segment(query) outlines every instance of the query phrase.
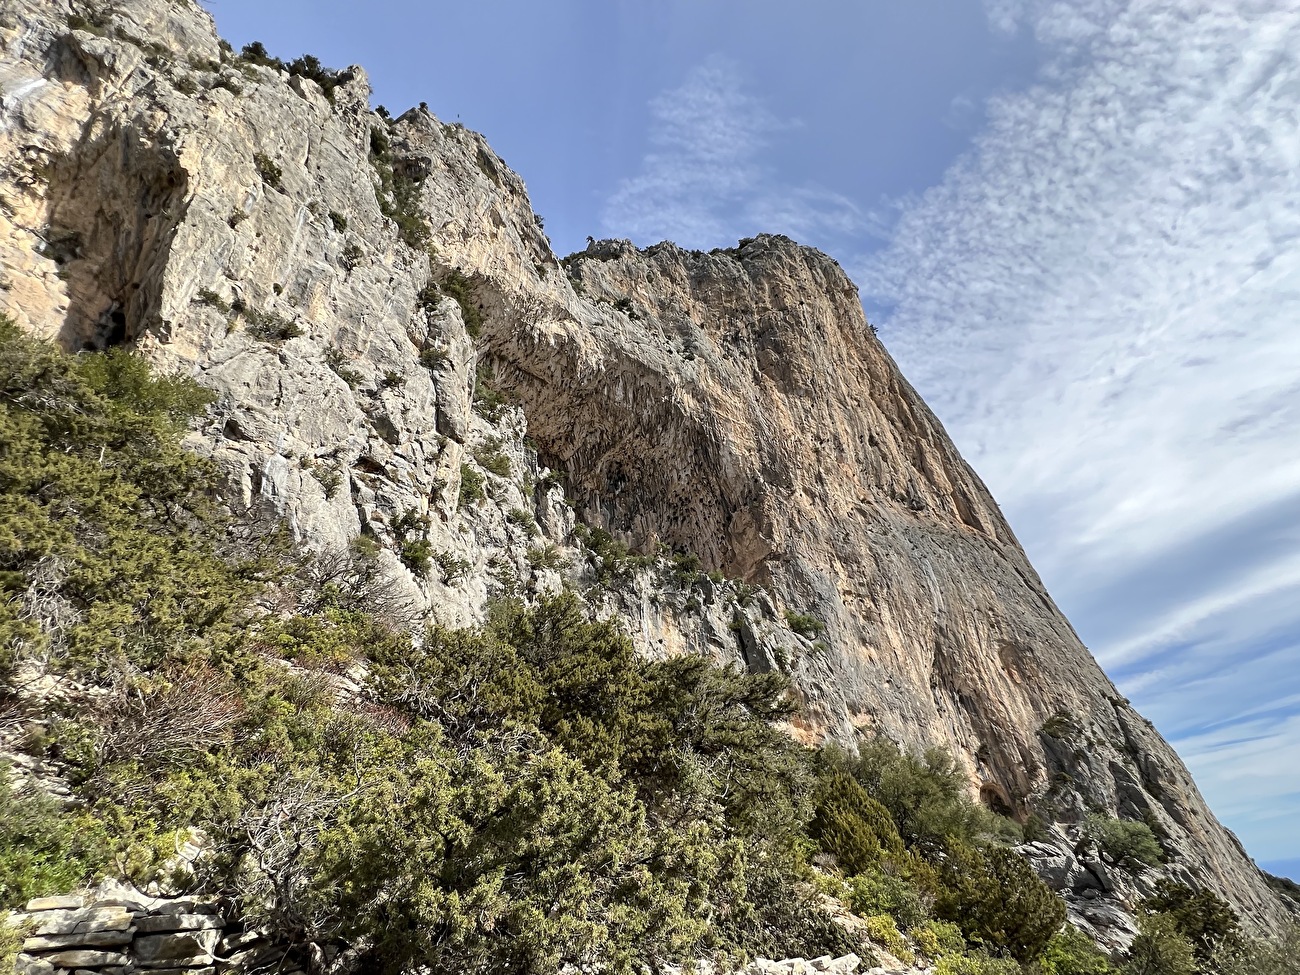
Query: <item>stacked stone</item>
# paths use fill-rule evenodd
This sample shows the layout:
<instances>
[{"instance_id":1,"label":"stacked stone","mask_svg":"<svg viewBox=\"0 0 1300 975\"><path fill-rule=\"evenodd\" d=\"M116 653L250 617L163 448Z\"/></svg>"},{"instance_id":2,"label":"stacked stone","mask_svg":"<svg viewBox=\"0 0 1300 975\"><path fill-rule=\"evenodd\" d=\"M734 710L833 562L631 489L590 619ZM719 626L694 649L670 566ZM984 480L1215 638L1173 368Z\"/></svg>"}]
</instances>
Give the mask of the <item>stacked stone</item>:
<instances>
[{"instance_id":1,"label":"stacked stone","mask_svg":"<svg viewBox=\"0 0 1300 975\"><path fill-rule=\"evenodd\" d=\"M812 959L790 958L778 961L758 959L750 963L744 970L743 975L852 975L857 972L862 960L855 953L836 958L828 955Z\"/></svg>"},{"instance_id":2,"label":"stacked stone","mask_svg":"<svg viewBox=\"0 0 1300 975\"><path fill-rule=\"evenodd\" d=\"M9 914L9 922L25 936L15 969L16 975L57 975L65 972L122 975L137 972L155 975L212 975L224 923L213 901L196 898L154 898L117 884L106 884L87 894L36 899L28 903L25 911Z\"/></svg>"}]
</instances>

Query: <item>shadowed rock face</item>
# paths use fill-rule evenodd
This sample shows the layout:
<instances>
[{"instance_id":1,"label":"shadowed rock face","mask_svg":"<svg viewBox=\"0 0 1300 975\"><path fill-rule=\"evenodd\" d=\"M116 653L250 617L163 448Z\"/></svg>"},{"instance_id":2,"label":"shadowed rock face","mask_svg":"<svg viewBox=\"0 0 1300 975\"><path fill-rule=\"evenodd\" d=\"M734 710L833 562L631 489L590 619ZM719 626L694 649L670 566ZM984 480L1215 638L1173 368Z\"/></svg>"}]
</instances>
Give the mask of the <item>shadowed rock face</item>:
<instances>
[{"instance_id":1,"label":"shadowed rock face","mask_svg":"<svg viewBox=\"0 0 1300 975\"><path fill-rule=\"evenodd\" d=\"M412 596L449 623L477 619L504 564L541 587L524 563L531 544L506 513L527 508L554 544L568 546L572 518L525 449L523 419L544 460L562 469L578 513L648 552L662 543L697 554L704 566L767 588L769 610L728 621L724 611L666 610L648 590L608 602L646 652L700 652L789 670L805 708L796 732L808 741L878 731L911 745L944 744L963 757L977 793L993 807L1075 822L1090 808L1148 820L1167 835L1172 875L1219 891L1260 922L1282 911L1233 837L1212 817L1178 757L1105 677L1046 593L993 500L873 335L852 284L832 259L780 237L760 237L710 254L602 240L560 265L539 227L522 183L479 136L414 109L387 128L395 170L420 178L420 210L433 232L430 253L408 247L378 207L369 155L375 126L364 71L350 68L329 102L314 81L224 60L207 14L181 0L122 0L97 32L70 29L65 0L0 0L0 197L1 310L72 347L129 343L164 366L194 373L222 397L194 444L217 459L237 495L271 499L309 545L335 547L362 531L392 546L391 522L406 510L430 516L434 547L469 564L460 583L404 577ZM526 479L502 480L476 509L455 504L461 478L483 443L499 442ZM420 294L455 269L469 277L486 325L475 350L455 302ZM470 410L476 358L523 407L488 420ZM294 325L302 334L267 343L230 306Z\"/></svg>"}]
</instances>

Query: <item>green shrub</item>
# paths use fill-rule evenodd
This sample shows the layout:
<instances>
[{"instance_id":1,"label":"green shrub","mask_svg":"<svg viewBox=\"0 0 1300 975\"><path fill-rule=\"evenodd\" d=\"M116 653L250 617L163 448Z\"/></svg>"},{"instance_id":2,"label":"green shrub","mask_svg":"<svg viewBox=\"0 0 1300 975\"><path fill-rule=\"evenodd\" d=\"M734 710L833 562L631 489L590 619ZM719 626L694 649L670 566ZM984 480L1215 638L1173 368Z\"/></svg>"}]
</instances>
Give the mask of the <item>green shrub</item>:
<instances>
[{"instance_id":1,"label":"green shrub","mask_svg":"<svg viewBox=\"0 0 1300 975\"><path fill-rule=\"evenodd\" d=\"M830 768L820 777L815 798L815 815L810 832L822 850L834 855L841 870L847 875L860 874L874 870L888 854L896 859L903 855L903 843L887 810L872 798L848 772Z\"/></svg>"},{"instance_id":2,"label":"green shrub","mask_svg":"<svg viewBox=\"0 0 1300 975\"><path fill-rule=\"evenodd\" d=\"M1157 865L1164 860L1164 852L1150 827L1144 822L1115 819L1095 814L1088 817L1087 828L1090 835L1097 841L1098 845L1118 863L1124 863L1132 867L1148 867Z\"/></svg>"},{"instance_id":3,"label":"green shrub","mask_svg":"<svg viewBox=\"0 0 1300 975\"><path fill-rule=\"evenodd\" d=\"M785 613L786 622L795 633L811 639L825 631L825 624L815 616L789 611Z\"/></svg>"},{"instance_id":4,"label":"green shrub","mask_svg":"<svg viewBox=\"0 0 1300 975\"><path fill-rule=\"evenodd\" d=\"M454 585L465 577L472 565L468 561L455 556L448 552L437 553L434 559L443 572L444 582L448 585Z\"/></svg>"},{"instance_id":5,"label":"green shrub","mask_svg":"<svg viewBox=\"0 0 1300 975\"><path fill-rule=\"evenodd\" d=\"M431 542L427 539L411 539L401 543L399 551L399 557L403 564L415 574L422 577L428 575L433 565L433 551Z\"/></svg>"},{"instance_id":6,"label":"green shrub","mask_svg":"<svg viewBox=\"0 0 1300 975\"><path fill-rule=\"evenodd\" d=\"M1017 842L1020 832L1014 823L975 804L968 798L966 777L952 756L942 750L931 748L919 756L903 751L887 739L878 738L859 745L859 756L850 771L868 793L888 810L906 844L931 858L942 852L951 837L968 844L981 845L988 841Z\"/></svg>"},{"instance_id":7,"label":"green shrub","mask_svg":"<svg viewBox=\"0 0 1300 975\"><path fill-rule=\"evenodd\" d=\"M70 355L23 335L12 321L0 317L0 538L0 654L51 652L55 669L84 666L102 682L114 660L145 666L191 653L201 644L208 655L223 654L232 624L247 605L257 564L258 547L250 545L244 565L226 563L218 554L228 536L209 499L217 483L214 466L180 447L189 419L201 414L213 397L187 377L154 377L145 361L125 353ZM42 565L61 563L63 570L43 583L48 595L65 606L58 630L42 628L39 618L23 614L21 601Z\"/></svg>"},{"instance_id":8,"label":"green shrub","mask_svg":"<svg viewBox=\"0 0 1300 975\"><path fill-rule=\"evenodd\" d=\"M555 545L550 544L544 547L536 547L528 549L525 556L530 567L536 570L541 568L556 569L563 563L562 553Z\"/></svg>"},{"instance_id":9,"label":"green shrub","mask_svg":"<svg viewBox=\"0 0 1300 975\"><path fill-rule=\"evenodd\" d=\"M510 523L516 525L522 529L529 535L539 535L539 529L536 521L532 513L524 509L516 507L509 510L506 515L506 520Z\"/></svg>"},{"instance_id":10,"label":"green shrub","mask_svg":"<svg viewBox=\"0 0 1300 975\"><path fill-rule=\"evenodd\" d=\"M1168 879L1162 879L1156 882L1154 895L1139 903L1140 910L1149 915L1159 915L1170 919L1178 932L1191 943L1198 966L1204 968L1211 966L1218 952L1240 943L1241 935L1238 916L1228 903L1208 890L1196 891L1187 886Z\"/></svg>"},{"instance_id":11,"label":"green shrub","mask_svg":"<svg viewBox=\"0 0 1300 975\"><path fill-rule=\"evenodd\" d=\"M331 500L336 497L344 482L343 473L337 465L328 465L314 462L308 469L312 476L316 479L323 489L327 500Z\"/></svg>"},{"instance_id":12,"label":"green shrub","mask_svg":"<svg viewBox=\"0 0 1300 975\"><path fill-rule=\"evenodd\" d=\"M337 211L330 210L329 215L329 219L335 231L341 233L347 230L348 222L345 216Z\"/></svg>"},{"instance_id":13,"label":"green shrub","mask_svg":"<svg viewBox=\"0 0 1300 975\"><path fill-rule=\"evenodd\" d=\"M263 311L253 308L238 298L231 304L231 309L245 321L248 334L257 340L270 343L283 341L302 336L305 332L296 322L285 318L277 313Z\"/></svg>"},{"instance_id":14,"label":"green shrub","mask_svg":"<svg viewBox=\"0 0 1300 975\"><path fill-rule=\"evenodd\" d=\"M1056 739L1063 739L1075 730L1075 720L1068 712L1061 711L1056 713L1046 720L1039 730L1043 735Z\"/></svg>"},{"instance_id":15,"label":"green shrub","mask_svg":"<svg viewBox=\"0 0 1300 975\"><path fill-rule=\"evenodd\" d=\"M259 176L265 184L273 189L282 189L282 170L269 156L260 152L254 155L254 164Z\"/></svg>"},{"instance_id":16,"label":"green shrub","mask_svg":"<svg viewBox=\"0 0 1300 975\"><path fill-rule=\"evenodd\" d=\"M1179 931L1176 922L1171 918L1161 915L1150 915L1140 920L1141 932L1132 944L1127 962L1121 970L1124 975L1195 975L1197 968L1191 944Z\"/></svg>"},{"instance_id":17,"label":"green shrub","mask_svg":"<svg viewBox=\"0 0 1300 975\"><path fill-rule=\"evenodd\" d=\"M457 269L451 269L439 283L441 293L453 298L460 308L467 333L474 339L479 339L484 321L483 316L476 303L474 292L475 286L473 281Z\"/></svg>"},{"instance_id":18,"label":"green shrub","mask_svg":"<svg viewBox=\"0 0 1300 975\"><path fill-rule=\"evenodd\" d=\"M981 953L947 955L940 959L934 970L933 975L1022 975L1023 971L1022 966L1012 959L997 958Z\"/></svg>"},{"instance_id":19,"label":"green shrub","mask_svg":"<svg viewBox=\"0 0 1300 975\"><path fill-rule=\"evenodd\" d=\"M17 957L21 950L25 937L24 932L10 922L7 917L0 916L0 971L12 971Z\"/></svg>"},{"instance_id":20,"label":"green shrub","mask_svg":"<svg viewBox=\"0 0 1300 975\"><path fill-rule=\"evenodd\" d=\"M461 464L461 480L458 497L458 507L463 508L470 504L477 503L485 499L483 475L467 464Z\"/></svg>"},{"instance_id":21,"label":"green shrub","mask_svg":"<svg viewBox=\"0 0 1300 975\"><path fill-rule=\"evenodd\" d=\"M932 961L936 961L949 955L960 954L966 949L966 942L959 927L952 923L930 919L911 929L909 933L919 952Z\"/></svg>"},{"instance_id":22,"label":"green shrub","mask_svg":"<svg viewBox=\"0 0 1300 975\"><path fill-rule=\"evenodd\" d=\"M420 351L418 359L422 366L431 371L435 371L448 361L448 355L446 351L435 346L426 344Z\"/></svg>"},{"instance_id":23,"label":"green shrub","mask_svg":"<svg viewBox=\"0 0 1300 975\"><path fill-rule=\"evenodd\" d=\"M323 66L317 57L309 54L305 54L286 65L290 74L310 79L320 86L324 96L332 105L335 100L335 90L342 83L343 79L340 72Z\"/></svg>"},{"instance_id":24,"label":"green shrub","mask_svg":"<svg viewBox=\"0 0 1300 975\"><path fill-rule=\"evenodd\" d=\"M906 940L899 931L894 918L888 915L877 915L864 918L864 927L871 941L887 950L902 962L909 965L915 961L915 957Z\"/></svg>"},{"instance_id":25,"label":"green shrub","mask_svg":"<svg viewBox=\"0 0 1300 975\"><path fill-rule=\"evenodd\" d=\"M263 66L279 71L287 70L287 65L281 59L270 56L264 44L259 41L254 41L243 46L239 55L240 59L248 63Z\"/></svg>"},{"instance_id":26,"label":"green shrub","mask_svg":"<svg viewBox=\"0 0 1300 975\"><path fill-rule=\"evenodd\" d=\"M1025 860L1009 849L996 846L983 851L959 841L949 843L947 854L940 868L944 885L936 901L935 911L938 916L959 925L970 940L1009 954L1023 963L1038 958L1066 919L1065 905L1037 876Z\"/></svg>"},{"instance_id":27,"label":"green shrub","mask_svg":"<svg viewBox=\"0 0 1300 975\"><path fill-rule=\"evenodd\" d=\"M359 244L354 241L349 241L344 247L340 254L340 263L346 271L351 271L361 264L365 256L365 251Z\"/></svg>"},{"instance_id":28,"label":"green shrub","mask_svg":"<svg viewBox=\"0 0 1300 975\"><path fill-rule=\"evenodd\" d=\"M1043 975L1114 975L1115 970L1108 958L1087 935L1068 924L1047 944L1040 962Z\"/></svg>"},{"instance_id":29,"label":"green shrub","mask_svg":"<svg viewBox=\"0 0 1300 975\"><path fill-rule=\"evenodd\" d=\"M86 816L74 817L63 815L57 802L43 794L19 795L10 783L8 767L0 765L0 910L18 908L31 899L65 892L93 879L106 865L107 851L102 827Z\"/></svg>"},{"instance_id":30,"label":"green shrub","mask_svg":"<svg viewBox=\"0 0 1300 975\"><path fill-rule=\"evenodd\" d=\"M473 405L475 410L490 423L497 424L511 405L511 399L493 386L490 372L482 364L477 369Z\"/></svg>"},{"instance_id":31,"label":"green shrub","mask_svg":"<svg viewBox=\"0 0 1300 975\"><path fill-rule=\"evenodd\" d=\"M1238 943L1224 945L1217 951L1210 970L1219 975L1300 975L1300 924L1292 923L1276 936L1266 939L1253 940L1241 939Z\"/></svg>"},{"instance_id":32,"label":"green shrub","mask_svg":"<svg viewBox=\"0 0 1300 975\"><path fill-rule=\"evenodd\" d=\"M1023 840L1027 843L1047 841L1051 836L1047 821L1038 813L1034 812L1028 816L1022 830Z\"/></svg>"},{"instance_id":33,"label":"green shrub","mask_svg":"<svg viewBox=\"0 0 1300 975\"><path fill-rule=\"evenodd\" d=\"M324 351L324 359L327 366L350 388L354 389L363 383L364 377L357 371L350 366L351 359L339 348L331 345Z\"/></svg>"},{"instance_id":34,"label":"green shrub","mask_svg":"<svg viewBox=\"0 0 1300 975\"><path fill-rule=\"evenodd\" d=\"M224 314L229 314L232 310L231 304L223 299L218 293L210 289L202 288L196 294L195 298L193 299L194 303L211 307Z\"/></svg>"},{"instance_id":35,"label":"green shrub","mask_svg":"<svg viewBox=\"0 0 1300 975\"><path fill-rule=\"evenodd\" d=\"M413 249L422 251L427 248L431 237L431 231L421 209L420 182L410 177L405 169L395 165L385 123L371 127L369 159L377 178L375 190L377 202L382 214L396 225L400 239Z\"/></svg>"},{"instance_id":36,"label":"green shrub","mask_svg":"<svg viewBox=\"0 0 1300 975\"><path fill-rule=\"evenodd\" d=\"M511 472L511 463L509 458L502 449L503 444L500 438L492 438L472 451L476 461L487 471L499 477L508 477Z\"/></svg>"},{"instance_id":37,"label":"green shrub","mask_svg":"<svg viewBox=\"0 0 1300 975\"><path fill-rule=\"evenodd\" d=\"M598 583L607 586L620 584L629 580L638 572L651 567L656 563L656 559L650 556L632 555L626 543L614 538L610 532L602 528L589 529L585 526L578 526L575 530L575 536L580 543L584 544L595 558Z\"/></svg>"},{"instance_id":38,"label":"green shrub","mask_svg":"<svg viewBox=\"0 0 1300 975\"><path fill-rule=\"evenodd\" d=\"M874 869L868 872L852 877L849 884L848 906L859 915L887 915L893 918L900 926L909 931L927 921L930 907L929 900L916 886L896 873L886 870Z\"/></svg>"},{"instance_id":39,"label":"green shrub","mask_svg":"<svg viewBox=\"0 0 1300 975\"><path fill-rule=\"evenodd\" d=\"M436 720L448 745L470 750L470 765L452 775L431 744L426 764L404 759L400 775L332 853L331 876L348 877L343 918L357 917L357 934L380 932L371 960L379 971L393 970L419 956L426 962L531 970L594 956L620 968L638 952L690 958L710 945L787 954L844 949L845 938L807 896L792 889L799 870L781 850L801 820L798 747L767 722L788 712L780 682L721 671L696 658L655 663L639 658L626 636L609 623L588 621L573 595L545 599L532 610L506 603L479 632L433 630L419 649L395 647L375 660L371 683L379 699L422 720ZM490 930L468 922L482 908L498 919ZM477 742L500 742L480 753Z\"/></svg>"}]
</instances>

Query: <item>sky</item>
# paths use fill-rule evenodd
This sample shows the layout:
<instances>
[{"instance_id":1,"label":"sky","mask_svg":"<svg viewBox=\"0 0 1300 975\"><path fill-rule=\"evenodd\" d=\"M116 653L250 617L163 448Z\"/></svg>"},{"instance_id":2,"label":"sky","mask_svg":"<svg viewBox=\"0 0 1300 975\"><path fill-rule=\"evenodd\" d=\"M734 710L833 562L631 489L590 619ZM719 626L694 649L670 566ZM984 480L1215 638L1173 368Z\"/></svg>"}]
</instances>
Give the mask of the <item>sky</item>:
<instances>
[{"instance_id":1,"label":"sky","mask_svg":"<svg viewBox=\"0 0 1300 975\"><path fill-rule=\"evenodd\" d=\"M1214 810L1266 868L1300 879L1300 318L1300 11L1293 0L820 0L655 0L496 0L456 5L397 0L209 0L221 32L237 46L257 38L285 59L309 51L331 65L364 64L381 103L396 113L424 100L439 117L481 131L524 180L559 254L582 248L588 234L709 249L764 231L785 233L838 258L861 288L864 306L888 348L991 489L1050 590L1109 674L1182 754Z\"/></svg>"}]
</instances>

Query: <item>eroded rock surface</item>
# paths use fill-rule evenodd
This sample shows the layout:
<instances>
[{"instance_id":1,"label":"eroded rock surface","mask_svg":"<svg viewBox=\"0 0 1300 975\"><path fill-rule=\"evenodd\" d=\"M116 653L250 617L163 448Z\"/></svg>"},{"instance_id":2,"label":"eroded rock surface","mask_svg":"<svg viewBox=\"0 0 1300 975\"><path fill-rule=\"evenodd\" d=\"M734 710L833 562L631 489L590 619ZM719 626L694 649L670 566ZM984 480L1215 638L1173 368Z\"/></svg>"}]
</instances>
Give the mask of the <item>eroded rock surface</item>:
<instances>
[{"instance_id":1,"label":"eroded rock surface","mask_svg":"<svg viewBox=\"0 0 1300 975\"><path fill-rule=\"evenodd\" d=\"M0 4L0 307L30 329L75 348L125 344L214 388L220 399L193 444L218 462L236 499L269 501L311 547L331 551L363 533L379 542L413 609L449 623L473 622L493 593L550 589L565 575L593 582L574 524L603 527L643 554L675 548L737 583L645 568L588 595L605 612L620 615L645 653L697 652L791 674L805 708L797 733L808 741L877 731L909 744L942 743L958 752L986 803L1019 816L1035 808L1066 824L1095 808L1149 821L1163 834L1173 875L1218 891L1261 923L1283 910L1235 839L1212 816L1179 758L1104 676L1047 594L993 500L872 334L852 283L829 257L780 237L760 237L711 254L601 240L561 264L552 253L522 184L479 136L416 108L390 124L371 111L365 72L349 67L328 99L317 83L223 53L208 15L188 0L122 0L95 17L65 0L3 0ZM428 224L428 247L384 213L375 190L384 166L418 186L417 223ZM414 572L398 556L413 524L438 556L428 574ZM462 304L448 296L452 271L463 276ZM484 321L477 341L465 326L478 313ZM487 381L510 398L495 403Z\"/></svg>"}]
</instances>

